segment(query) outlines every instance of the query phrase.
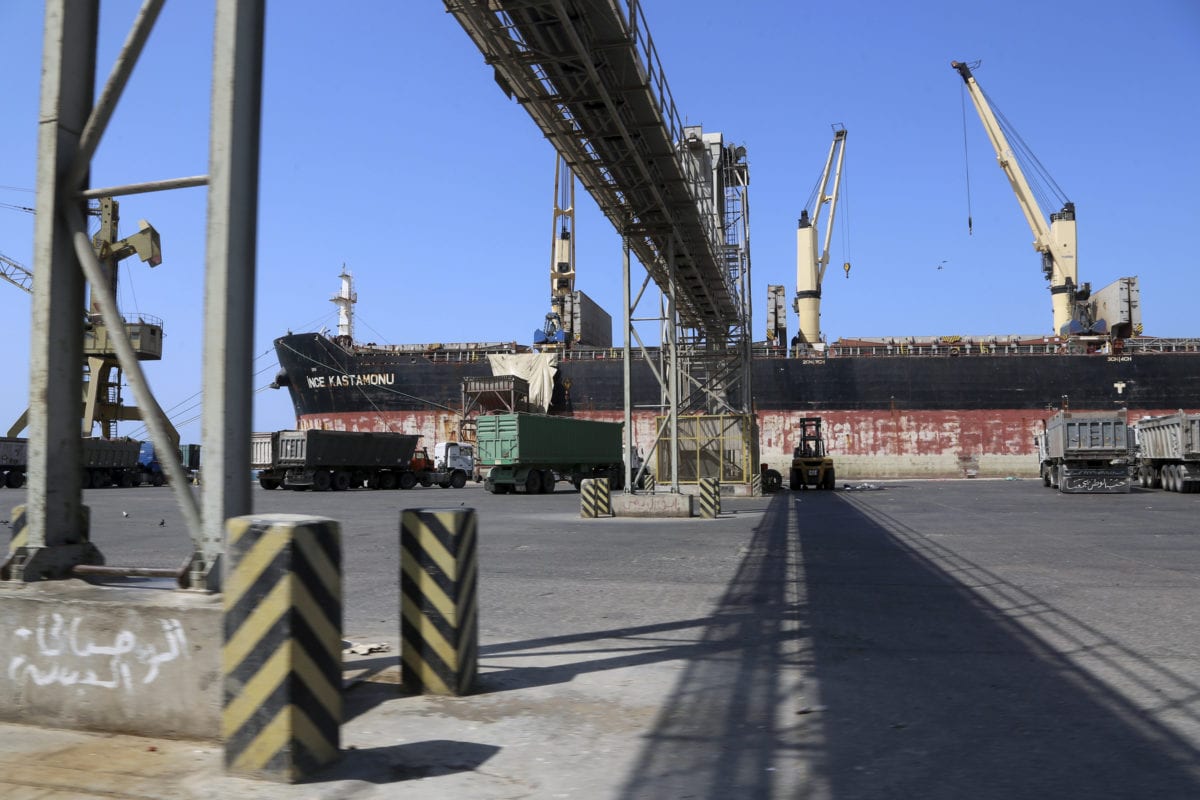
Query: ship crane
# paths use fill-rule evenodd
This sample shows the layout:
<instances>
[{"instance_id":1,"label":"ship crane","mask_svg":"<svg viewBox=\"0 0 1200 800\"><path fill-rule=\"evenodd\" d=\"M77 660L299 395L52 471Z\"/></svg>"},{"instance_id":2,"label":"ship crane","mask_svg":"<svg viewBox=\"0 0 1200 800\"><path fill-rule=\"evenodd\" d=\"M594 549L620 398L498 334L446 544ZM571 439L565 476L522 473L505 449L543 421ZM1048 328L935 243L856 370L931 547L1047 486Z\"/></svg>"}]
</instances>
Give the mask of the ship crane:
<instances>
[{"instance_id":1,"label":"ship crane","mask_svg":"<svg viewBox=\"0 0 1200 800\"><path fill-rule=\"evenodd\" d=\"M838 201L847 134L843 126L835 124L833 138L821 177L815 191L815 203L811 217L807 208L802 210L797 229L797 273L794 306L799 318L799 330L792 343L794 349L819 347L821 342L820 321L821 287L830 256L829 249ZM818 224L822 209L827 204L828 210L824 225L824 237L818 253ZM845 269L848 277L850 265L846 262Z\"/></svg>"},{"instance_id":2,"label":"ship crane","mask_svg":"<svg viewBox=\"0 0 1200 800\"><path fill-rule=\"evenodd\" d=\"M534 343L545 349L567 348L573 343L576 333L573 329L574 312L575 254L574 224L575 220L575 183L573 170L563 156L556 154L554 205L552 220L552 244L550 274L551 294L550 298L551 310L546 316L542 328L534 332Z\"/></svg>"},{"instance_id":3,"label":"ship crane","mask_svg":"<svg viewBox=\"0 0 1200 800\"><path fill-rule=\"evenodd\" d=\"M997 155L997 159L1008 180L1034 236L1033 246L1042 256L1043 272L1049 281L1052 300L1054 333L1067 334L1084 332L1076 319L1075 306L1077 301L1086 299L1088 289L1079 287L1077 273L1077 250L1075 208L1073 203L1065 200L1060 211L1050 215L1048 224L1002 127L968 65L954 60L950 65L960 74Z\"/></svg>"}]
</instances>

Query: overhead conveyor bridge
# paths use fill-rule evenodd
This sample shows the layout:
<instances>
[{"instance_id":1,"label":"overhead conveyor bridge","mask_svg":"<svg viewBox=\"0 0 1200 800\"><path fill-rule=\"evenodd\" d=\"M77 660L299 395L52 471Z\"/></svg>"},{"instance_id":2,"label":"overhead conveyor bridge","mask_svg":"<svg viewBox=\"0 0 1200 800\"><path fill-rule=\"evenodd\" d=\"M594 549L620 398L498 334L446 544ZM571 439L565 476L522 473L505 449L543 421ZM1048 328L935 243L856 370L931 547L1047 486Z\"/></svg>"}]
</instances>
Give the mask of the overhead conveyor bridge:
<instances>
[{"instance_id":1,"label":"overhead conveyor bridge","mask_svg":"<svg viewBox=\"0 0 1200 800\"><path fill-rule=\"evenodd\" d=\"M722 160L744 160L744 151L717 146L695 126L683 126L637 0L445 0L445 6L479 47L502 89L520 102L571 167L663 293L669 292L673 257L677 309L682 326L702 331L709 344L726 343L731 331L747 330L740 257L725 230L726 202ZM745 164L740 165L744 185Z\"/></svg>"}]
</instances>

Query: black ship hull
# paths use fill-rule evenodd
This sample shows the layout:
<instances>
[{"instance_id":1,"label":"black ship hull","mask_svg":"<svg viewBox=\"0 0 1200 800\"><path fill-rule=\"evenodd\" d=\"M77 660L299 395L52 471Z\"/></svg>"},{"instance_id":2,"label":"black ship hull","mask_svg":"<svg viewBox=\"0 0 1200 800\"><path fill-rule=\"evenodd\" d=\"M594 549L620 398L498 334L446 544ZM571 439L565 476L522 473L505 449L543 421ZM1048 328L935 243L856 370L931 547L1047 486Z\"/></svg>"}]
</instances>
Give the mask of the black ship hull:
<instances>
[{"instance_id":1,"label":"black ship hull","mask_svg":"<svg viewBox=\"0 0 1200 800\"><path fill-rule=\"evenodd\" d=\"M796 420L801 416L822 415L842 476L1036 475L1033 438L1052 409L1065 406L1074 410L1128 411L1130 423L1143 416L1200 408L1200 350L1166 341L1114 353L1061 353L1058 342L917 349L877 341L836 346L820 358L797 358L769 348L758 349L752 362L753 407L759 419L761 460L777 468L790 461ZM299 426L418 433L433 441L453 438L463 404L462 379L493 374L483 351L464 348L425 350L346 346L312 333L288 335L275 341L281 368L279 383L290 391ZM571 353L558 364L549 412L612 420L623 419L624 373L620 350L585 350ZM660 387L649 364L637 358L632 362L630 387L636 439L646 445L654 438L654 417L661 412Z\"/></svg>"}]
</instances>

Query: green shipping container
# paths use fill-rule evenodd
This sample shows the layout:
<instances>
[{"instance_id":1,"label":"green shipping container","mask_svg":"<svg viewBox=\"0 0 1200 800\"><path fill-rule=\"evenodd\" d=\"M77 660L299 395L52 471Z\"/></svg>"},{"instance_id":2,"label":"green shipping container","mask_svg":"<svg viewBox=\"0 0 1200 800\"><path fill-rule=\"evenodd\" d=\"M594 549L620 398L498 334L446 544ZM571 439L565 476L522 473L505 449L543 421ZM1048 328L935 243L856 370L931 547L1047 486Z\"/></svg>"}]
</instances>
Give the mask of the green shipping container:
<instances>
[{"instance_id":1,"label":"green shipping container","mask_svg":"<svg viewBox=\"0 0 1200 800\"><path fill-rule=\"evenodd\" d=\"M622 424L571 418L519 413L482 415L477 418L477 453L482 467L509 466L532 466L547 467L583 464L610 465L621 463L623 457Z\"/></svg>"}]
</instances>

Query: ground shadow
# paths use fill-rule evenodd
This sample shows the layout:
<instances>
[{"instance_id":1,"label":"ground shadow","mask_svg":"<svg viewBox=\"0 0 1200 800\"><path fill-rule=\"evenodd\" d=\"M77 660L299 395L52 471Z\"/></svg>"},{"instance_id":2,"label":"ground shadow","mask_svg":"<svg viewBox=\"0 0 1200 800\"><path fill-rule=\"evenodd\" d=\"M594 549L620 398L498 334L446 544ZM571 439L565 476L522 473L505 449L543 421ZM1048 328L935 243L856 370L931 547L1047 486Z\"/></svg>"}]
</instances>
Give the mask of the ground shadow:
<instances>
[{"instance_id":1,"label":"ground shadow","mask_svg":"<svg viewBox=\"0 0 1200 800\"><path fill-rule=\"evenodd\" d=\"M1026 611L1066 617L1042 599L1022 596L1015 586L997 586L1016 604L1002 612L967 585L983 580L1002 581L940 551L918 532L865 515L842 493L810 493L801 500L788 492L774 497L704 639L711 643L737 643L736 650L690 660L625 785L622 797L766 798L779 797L880 798L1200 798L1200 761L1195 747L1035 637L1017 620ZM806 676L800 688L783 677L796 667ZM1143 659L1142 673L1161 668ZM1123 651L1120 659L1142 658Z\"/></svg>"},{"instance_id":2,"label":"ground shadow","mask_svg":"<svg viewBox=\"0 0 1200 800\"><path fill-rule=\"evenodd\" d=\"M305 783L323 783L350 780L382 784L399 783L405 781L474 771L502 749L494 745L448 740L429 740L388 746L343 750L338 760Z\"/></svg>"}]
</instances>

